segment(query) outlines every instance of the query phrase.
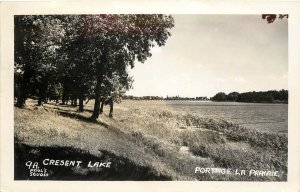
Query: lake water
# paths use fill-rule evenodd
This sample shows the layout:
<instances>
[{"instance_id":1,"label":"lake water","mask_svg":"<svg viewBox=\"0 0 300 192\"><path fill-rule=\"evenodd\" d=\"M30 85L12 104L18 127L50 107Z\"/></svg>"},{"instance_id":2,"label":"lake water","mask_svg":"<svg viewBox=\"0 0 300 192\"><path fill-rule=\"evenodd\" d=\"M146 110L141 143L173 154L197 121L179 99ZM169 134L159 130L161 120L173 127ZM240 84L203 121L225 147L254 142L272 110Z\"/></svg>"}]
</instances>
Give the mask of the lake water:
<instances>
[{"instance_id":1,"label":"lake water","mask_svg":"<svg viewBox=\"0 0 300 192\"><path fill-rule=\"evenodd\" d=\"M261 131L281 133L287 133L288 129L288 104L274 104L252 103L225 102L217 102L189 101L167 101L166 104L176 111L186 112L204 117L215 119L217 118L226 120L240 124L247 128L254 129Z\"/></svg>"}]
</instances>

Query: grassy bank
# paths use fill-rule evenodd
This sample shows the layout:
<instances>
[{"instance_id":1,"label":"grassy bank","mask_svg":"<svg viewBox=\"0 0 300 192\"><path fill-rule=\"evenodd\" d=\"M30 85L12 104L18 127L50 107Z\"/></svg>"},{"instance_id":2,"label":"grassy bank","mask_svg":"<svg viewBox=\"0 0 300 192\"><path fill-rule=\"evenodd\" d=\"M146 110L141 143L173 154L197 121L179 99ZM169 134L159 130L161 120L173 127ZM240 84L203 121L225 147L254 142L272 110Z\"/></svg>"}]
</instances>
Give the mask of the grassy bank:
<instances>
[{"instance_id":1,"label":"grassy bank","mask_svg":"<svg viewBox=\"0 0 300 192\"><path fill-rule=\"evenodd\" d=\"M15 108L15 130L16 156L19 156L18 165L32 157L22 155L38 150L37 161L47 157L48 152L62 150L71 152L66 154L62 153L52 158L70 158L69 154L81 153L70 157L78 156L83 159L97 158L101 160L111 159L113 163L110 171L94 170L90 173L86 171L78 171L86 174L77 175L78 170L69 170L64 172L69 174L60 176L57 172L53 173L53 179L67 178L73 180L79 179L100 180L245 180L268 181L284 181L287 177L287 139L285 135L262 133L255 131L251 131L240 126L223 120L206 119L188 114L181 114L164 105L158 107L150 102L128 101L115 106L114 120L107 117L108 112L104 111L98 122L90 122L88 118L91 114L92 103L87 106L85 112L79 113L76 108L52 104L46 104L42 107L35 107L35 101L31 100L25 109ZM256 176L228 174L205 174L195 173L195 167L214 168L226 168L244 170L261 170L278 171L280 177L266 176ZM23 170L20 166L17 170ZM75 175L72 179L71 175Z\"/></svg>"}]
</instances>

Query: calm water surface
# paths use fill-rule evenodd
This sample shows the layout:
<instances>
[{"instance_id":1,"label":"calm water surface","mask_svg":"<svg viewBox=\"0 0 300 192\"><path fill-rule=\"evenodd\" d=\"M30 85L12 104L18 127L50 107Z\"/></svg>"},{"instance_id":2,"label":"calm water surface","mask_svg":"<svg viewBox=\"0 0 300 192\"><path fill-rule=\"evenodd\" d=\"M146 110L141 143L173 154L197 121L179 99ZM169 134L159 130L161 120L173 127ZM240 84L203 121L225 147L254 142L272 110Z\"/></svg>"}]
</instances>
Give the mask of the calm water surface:
<instances>
[{"instance_id":1,"label":"calm water surface","mask_svg":"<svg viewBox=\"0 0 300 192\"><path fill-rule=\"evenodd\" d=\"M262 131L282 133L287 133L288 129L288 104L272 104L250 103L226 102L210 102L188 101L167 101L167 105L168 105L177 111L185 111L197 115L204 117L211 118L218 118L234 122L242 125L248 128L255 129Z\"/></svg>"},{"instance_id":2,"label":"calm water surface","mask_svg":"<svg viewBox=\"0 0 300 192\"><path fill-rule=\"evenodd\" d=\"M145 104L147 103L153 106L154 105L163 105L177 112L190 113L202 117L216 119L222 119L243 125L244 127L261 131L281 133L287 133L288 129L288 104L274 104L252 103L225 102L198 101L164 101L158 102L148 101L139 101Z\"/></svg>"}]
</instances>

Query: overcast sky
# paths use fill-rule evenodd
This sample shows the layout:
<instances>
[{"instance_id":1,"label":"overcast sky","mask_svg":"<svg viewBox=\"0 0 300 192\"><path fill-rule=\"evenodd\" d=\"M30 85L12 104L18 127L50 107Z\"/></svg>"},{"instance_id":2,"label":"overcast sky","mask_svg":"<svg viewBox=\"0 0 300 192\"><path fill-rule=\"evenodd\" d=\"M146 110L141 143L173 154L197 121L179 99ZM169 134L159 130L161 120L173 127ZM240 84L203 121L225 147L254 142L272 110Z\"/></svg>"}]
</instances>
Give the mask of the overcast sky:
<instances>
[{"instance_id":1,"label":"overcast sky","mask_svg":"<svg viewBox=\"0 0 300 192\"><path fill-rule=\"evenodd\" d=\"M175 27L171 30L172 35L167 41L166 45L162 47L157 47L152 50L152 56L144 64L136 63L135 68L130 70L130 74L134 77L134 89L130 90L127 95L143 96L150 95L161 96L165 97L178 95L184 97L206 96L210 97L219 92L223 92L227 93L234 91L242 92L251 91L261 91L277 89L287 89L288 53L288 19L278 20L271 24L261 18L261 15L174 15Z\"/></svg>"}]
</instances>

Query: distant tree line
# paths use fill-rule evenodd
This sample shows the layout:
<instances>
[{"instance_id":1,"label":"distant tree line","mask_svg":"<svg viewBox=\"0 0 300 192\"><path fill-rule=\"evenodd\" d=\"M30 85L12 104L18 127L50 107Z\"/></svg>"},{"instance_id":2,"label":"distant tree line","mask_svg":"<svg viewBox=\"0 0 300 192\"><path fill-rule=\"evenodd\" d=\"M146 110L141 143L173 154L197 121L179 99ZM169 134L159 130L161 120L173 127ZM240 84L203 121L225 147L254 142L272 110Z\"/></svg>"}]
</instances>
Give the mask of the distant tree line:
<instances>
[{"instance_id":1,"label":"distant tree line","mask_svg":"<svg viewBox=\"0 0 300 192\"><path fill-rule=\"evenodd\" d=\"M255 92L256 91L243 93L233 92L229 93L228 95L223 92L220 92L211 98L212 101L229 101L242 102L261 103L271 103L275 102L288 103L288 91L283 89L279 91L273 90L269 91L265 91Z\"/></svg>"},{"instance_id":2,"label":"distant tree line","mask_svg":"<svg viewBox=\"0 0 300 192\"><path fill-rule=\"evenodd\" d=\"M104 104L109 104L111 109L110 117L112 116L113 102L120 102L125 94L132 86L133 79L128 75L128 70L134 67L135 60L144 63L147 58L151 56L151 48L155 46L163 46L171 34L170 30L174 25L174 21L173 17L168 15L154 14L149 15L135 14L126 15L122 14L115 14L111 15L19 15L14 17L14 56L15 60L14 71L14 82L16 106L21 107L25 106L27 98L31 97L38 99L38 106L49 100L54 100L58 103L65 104L69 102L74 106L78 106L79 100L79 111L84 111L84 100L95 99L93 112L91 119L96 120L101 112Z\"/></svg>"},{"instance_id":3,"label":"distant tree line","mask_svg":"<svg viewBox=\"0 0 300 192\"><path fill-rule=\"evenodd\" d=\"M133 100L210 100L206 97L188 97L172 96L168 96L164 98L165 97L155 96L141 96L141 97L129 95L125 95L124 98L124 99Z\"/></svg>"},{"instance_id":4,"label":"distant tree line","mask_svg":"<svg viewBox=\"0 0 300 192\"><path fill-rule=\"evenodd\" d=\"M165 98L163 99L168 100L210 100L206 97L180 97L179 95L177 96L168 96Z\"/></svg>"},{"instance_id":5,"label":"distant tree line","mask_svg":"<svg viewBox=\"0 0 300 192\"><path fill-rule=\"evenodd\" d=\"M126 100L162 100L165 98L158 96L139 96L125 95L124 98Z\"/></svg>"}]
</instances>

